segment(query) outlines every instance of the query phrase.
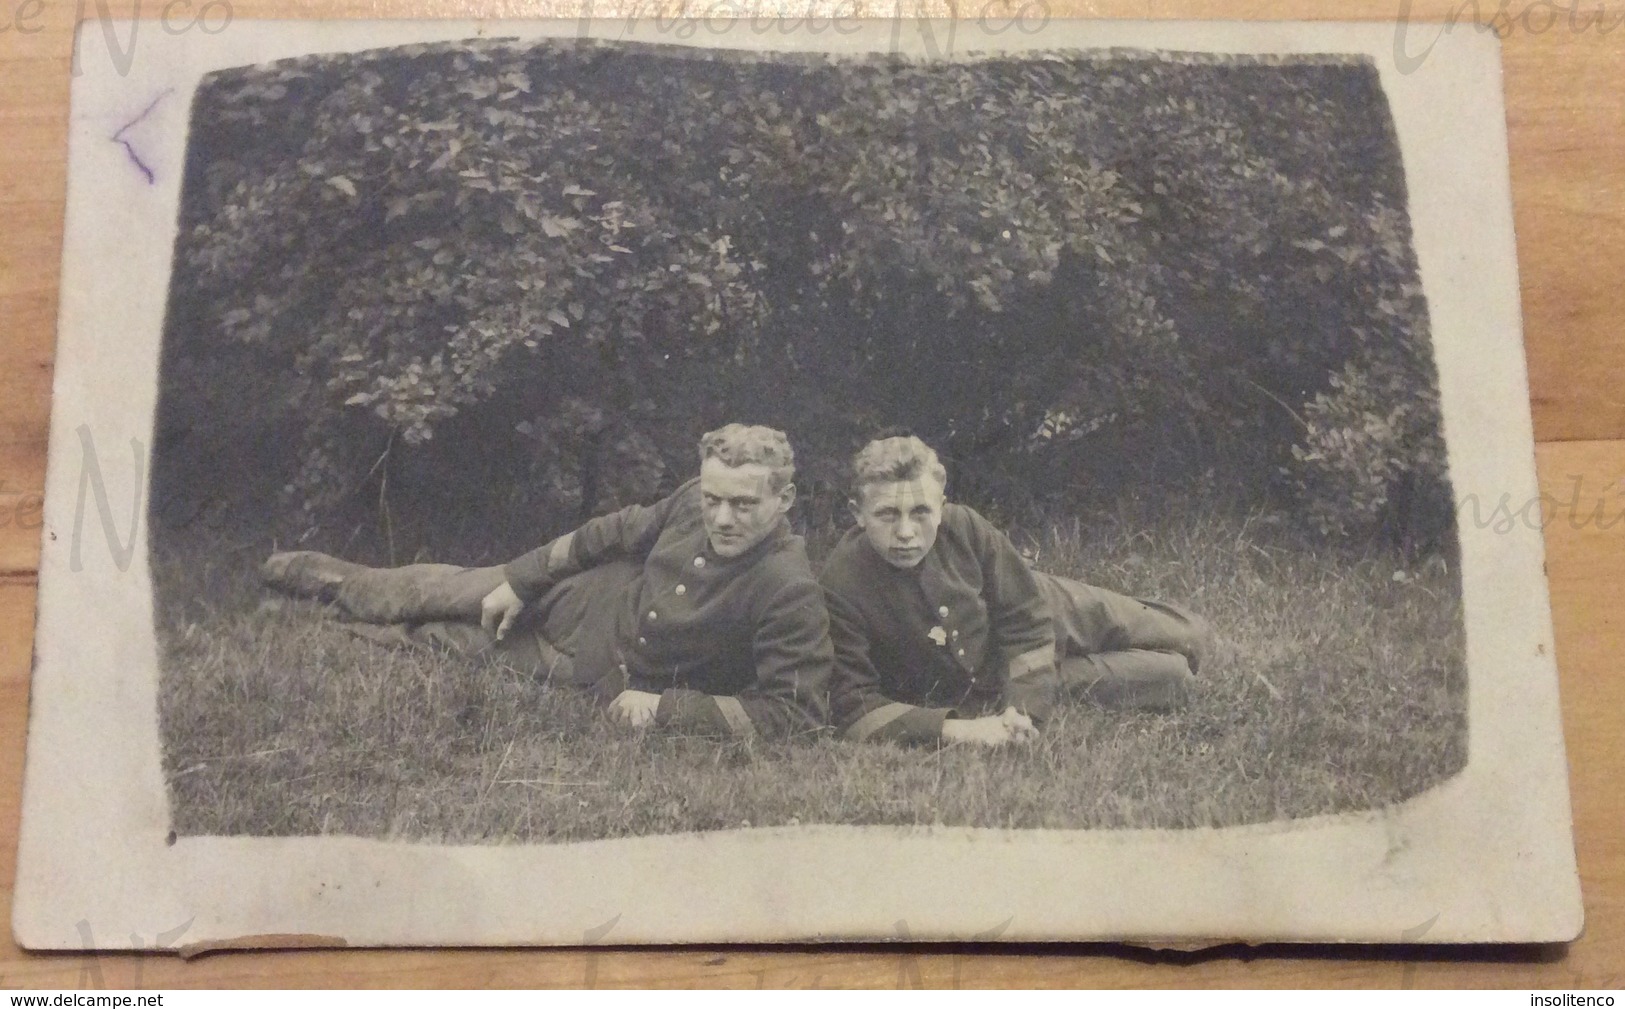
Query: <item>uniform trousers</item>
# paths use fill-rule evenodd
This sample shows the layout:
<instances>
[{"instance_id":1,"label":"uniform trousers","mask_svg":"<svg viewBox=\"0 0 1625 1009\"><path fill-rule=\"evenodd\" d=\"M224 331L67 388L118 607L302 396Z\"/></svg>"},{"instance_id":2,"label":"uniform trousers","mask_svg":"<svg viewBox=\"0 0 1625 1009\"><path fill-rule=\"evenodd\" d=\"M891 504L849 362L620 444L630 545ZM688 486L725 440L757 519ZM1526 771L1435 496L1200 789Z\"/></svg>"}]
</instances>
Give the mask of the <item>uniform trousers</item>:
<instances>
[{"instance_id":1,"label":"uniform trousers","mask_svg":"<svg viewBox=\"0 0 1625 1009\"><path fill-rule=\"evenodd\" d=\"M1034 577L1050 609L1055 628L1057 669L1065 694L1084 698L1112 708L1163 710L1179 706L1187 696L1211 639L1205 620L1172 604L1126 596L1071 579L1035 571Z\"/></svg>"},{"instance_id":2,"label":"uniform trousers","mask_svg":"<svg viewBox=\"0 0 1625 1009\"><path fill-rule=\"evenodd\" d=\"M474 568L424 563L391 568L370 568L314 553L274 556L262 571L267 582L292 594L328 596L361 626L351 628L361 636L384 643L435 645L469 655L494 657L553 684L611 688L606 679L625 679L616 638L617 615L626 606L626 595L642 570L629 560L605 563L559 581L539 598L530 602L501 642L481 625L483 599L507 580L503 566ZM312 578L312 571L321 571L325 579Z\"/></svg>"},{"instance_id":3,"label":"uniform trousers","mask_svg":"<svg viewBox=\"0 0 1625 1009\"><path fill-rule=\"evenodd\" d=\"M626 594L641 572L637 565L624 561L602 564L560 581L528 606L501 642L480 625L482 599L506 580L502 566L471 568L445 564L416 564L392 568L370 568L314 553L274 556L263 569L266 582L295 594L328 596L363 627L354 628L362 636L387 643L435 645L470 655L492 656L554 684L593 687L613 693L624 676L616 635L617 616L626 605ZM1158 601L1134 598L1074 580L1036 571L1033 575L1053 617L1056 644L1056 666L1064 693L1116 708L1161 710L1178 706L1186 697L1211 639L1206 622L1183 608Z\"/></svg>"}]
</instances>

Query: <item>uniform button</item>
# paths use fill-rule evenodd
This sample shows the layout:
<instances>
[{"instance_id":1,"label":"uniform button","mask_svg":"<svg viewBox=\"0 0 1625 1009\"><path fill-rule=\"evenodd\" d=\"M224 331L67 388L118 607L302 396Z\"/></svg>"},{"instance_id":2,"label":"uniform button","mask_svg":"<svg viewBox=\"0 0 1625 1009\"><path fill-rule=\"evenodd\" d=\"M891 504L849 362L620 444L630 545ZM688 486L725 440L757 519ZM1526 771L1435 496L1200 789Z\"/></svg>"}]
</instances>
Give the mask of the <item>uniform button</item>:
<instances>
[{"instance_id":1,"label":"uniform button","mask_svg":"<svg viewBox=\"0 0 1625 1009\"><path fill-rule=\"evenodd\" d=\"M949 614L949 609L946 605L938 607L938 611L939 617L946 618Z\"/></svg>"},{"instance_id":2,"label":"uniform button","mask_svg":"<svg viewBox=\"0 0 1625 1009\"><path fill-rule=\"evenodd\" d=\"M674 591L676 595L681 596L686 594L686 586L681 584L680 584L675 587Z\"/></svg>"},{"instance_id":3,"label":"uniform button","mask_svg":"<svg viewBox=\"0 0 1625 1009\"><path fill-rule=\"evenodd\" d=\"M652 610L648 612L647 620L653 621L657 619L658 615L657 611Z\"/></svg>"},{"instance_id":4,"label":"uniform button","mask_svg":"<svg viewBox=\"0 0 1625 1009\"><path fill-rule=\"evenodd\" d=\"M697 556L693 563L696 568L704 568L706 565L705 557L701 556Z\"/></svg>"},{"instance_id":5,"label":"uniform button","mask_svg":"<svg viewBox=\"0 0 1625 1009\"><path fill-rule=\"evenodd\" d=\"M641 636L637 639L640 646L647 646L648 643L646 638Z\"/></svg>"},{"instance_id":6,"label":"uniform button","mask_svg":"<svg viewBox=\"0 0 1625 1009\"><path fill-rule=\"evenodd\" d=\"M964 657L965 653L964 649L959 649L957 653L958 657Z\"/></svg>"}]
</instances>

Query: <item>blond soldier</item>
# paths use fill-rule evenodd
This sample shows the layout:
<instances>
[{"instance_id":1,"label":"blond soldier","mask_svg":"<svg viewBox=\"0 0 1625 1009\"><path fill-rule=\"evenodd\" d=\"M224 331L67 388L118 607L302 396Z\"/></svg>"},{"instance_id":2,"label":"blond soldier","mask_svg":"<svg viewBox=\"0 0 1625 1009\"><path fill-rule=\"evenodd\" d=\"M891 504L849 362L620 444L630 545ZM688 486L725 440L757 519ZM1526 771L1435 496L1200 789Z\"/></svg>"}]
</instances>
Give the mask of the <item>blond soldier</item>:
<instances>
[{"instance_id":1,"label":"blond soldier","mask_svg":"<svg viewBox=\"0 0 1625 1009\"><path fill-rule=\"evenodd\" d=\"M970 507L945 502L946 471L934 451L916 437L874 440L856 456L852 511L858 525L836 546L822 574L836 656L831 705L837 724L848 738L917 742L939 739L997 745L1030 735L1059 699L1086 696L1114 706L1158 708L1180 704L1191 684L1208 636L1204 621L1174 606L1124 596L1068 579L1032 571L1006 536Z\"/></svg>"}]
</instances>

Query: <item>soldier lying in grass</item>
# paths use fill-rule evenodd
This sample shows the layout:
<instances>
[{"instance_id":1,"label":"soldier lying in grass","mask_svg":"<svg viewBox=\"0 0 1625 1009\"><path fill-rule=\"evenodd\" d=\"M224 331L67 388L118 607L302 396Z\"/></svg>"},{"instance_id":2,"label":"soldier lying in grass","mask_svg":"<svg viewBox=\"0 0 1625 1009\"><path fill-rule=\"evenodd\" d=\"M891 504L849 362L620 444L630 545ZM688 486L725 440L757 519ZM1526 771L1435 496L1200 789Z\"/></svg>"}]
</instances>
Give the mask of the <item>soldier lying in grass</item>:
<instances>
[{"instance_id":1,"label":"soldier lying in grass","mask_svg":"<svg viewBox=\"0 0 1625 1009\"><path fill-rule=\"evenodd\" d=\"M906 741L950 740L995 745L1027 737L1062 698L1088 697L1106 705L1156 709L1182 704L1208 638L1205 622L1175 606L1132 598L1030 569L1008 538L975 510L945 502L946 472L934 450L910 435L874 440L856 456L852 512L858 523L835 548L821 574L836 652L831 707L846 738Z\"/></svg>"},{"instance_id":2,"label":"soldier lying in grass","mask_svg":"<svg viewBox=\"0 0 1625 1009\"><path fill-rule=\"evenodd\" d=\"M471 569L433 563L375 570L312 552L275 554L263 566L265 581L287 591L332 600L359 622L392 625L399 640L438 643L468 653L494 652L557 683L592 688L608 699L611 716L634 727L652 723L690 732L725 734L783 734L824 725L831 656L827 614L800 537L791 533L785 516L794 500L792 450L783 432L733 423L700 439L701 474L652 507L634 506L600 517L501 567Z\"/></svg>"}]
</instances>

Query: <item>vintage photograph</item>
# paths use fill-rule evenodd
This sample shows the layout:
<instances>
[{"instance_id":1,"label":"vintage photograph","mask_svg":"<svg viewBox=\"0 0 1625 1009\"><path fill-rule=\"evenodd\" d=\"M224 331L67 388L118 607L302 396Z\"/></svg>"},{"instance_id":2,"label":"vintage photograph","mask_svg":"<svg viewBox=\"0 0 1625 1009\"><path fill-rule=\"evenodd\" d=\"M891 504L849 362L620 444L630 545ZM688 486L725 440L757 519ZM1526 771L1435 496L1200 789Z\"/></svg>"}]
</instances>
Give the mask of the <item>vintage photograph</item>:
<instances>
[{"instance_id":1,"label":"vintage photograph","mask_svg":"<svg viewBox=\"0 0 1625 1009\"><path fill-rule=\"evenodd\" d=\"M1554 942L1579 933L1581 914L1540 528L1495 518L1538 505L1496 38L1458 31L1402 64L1383 24L1056 21L1035 34L970 20L723 24L606 18L494 22L239 22L207 39L146 33L126 64L94 53L76 78L14 930L28 949L165 948L1108 940L1194 948L1220 942Z\"/></svg>"},{"instance_id":2,"label":"vintage photograph","mask_svg":"<svg viewBox=\"0 0 1625 1009\"><path fill-rule=\"evenodd\" d=\"M1418 268L1402 148L1378 68L1368 55L1256 55L1113 47L931 55L813 53L561 37L440 42L303 56L207 73L192 96L159 362L148 515L162 772L176 836L353 836L406 842L547 843L803 825L1074 829L1229 827L1385 809L1450 781L1468 762L1468 684L1460 556L1429 309Z\"/></svg>"}]
</instances>

